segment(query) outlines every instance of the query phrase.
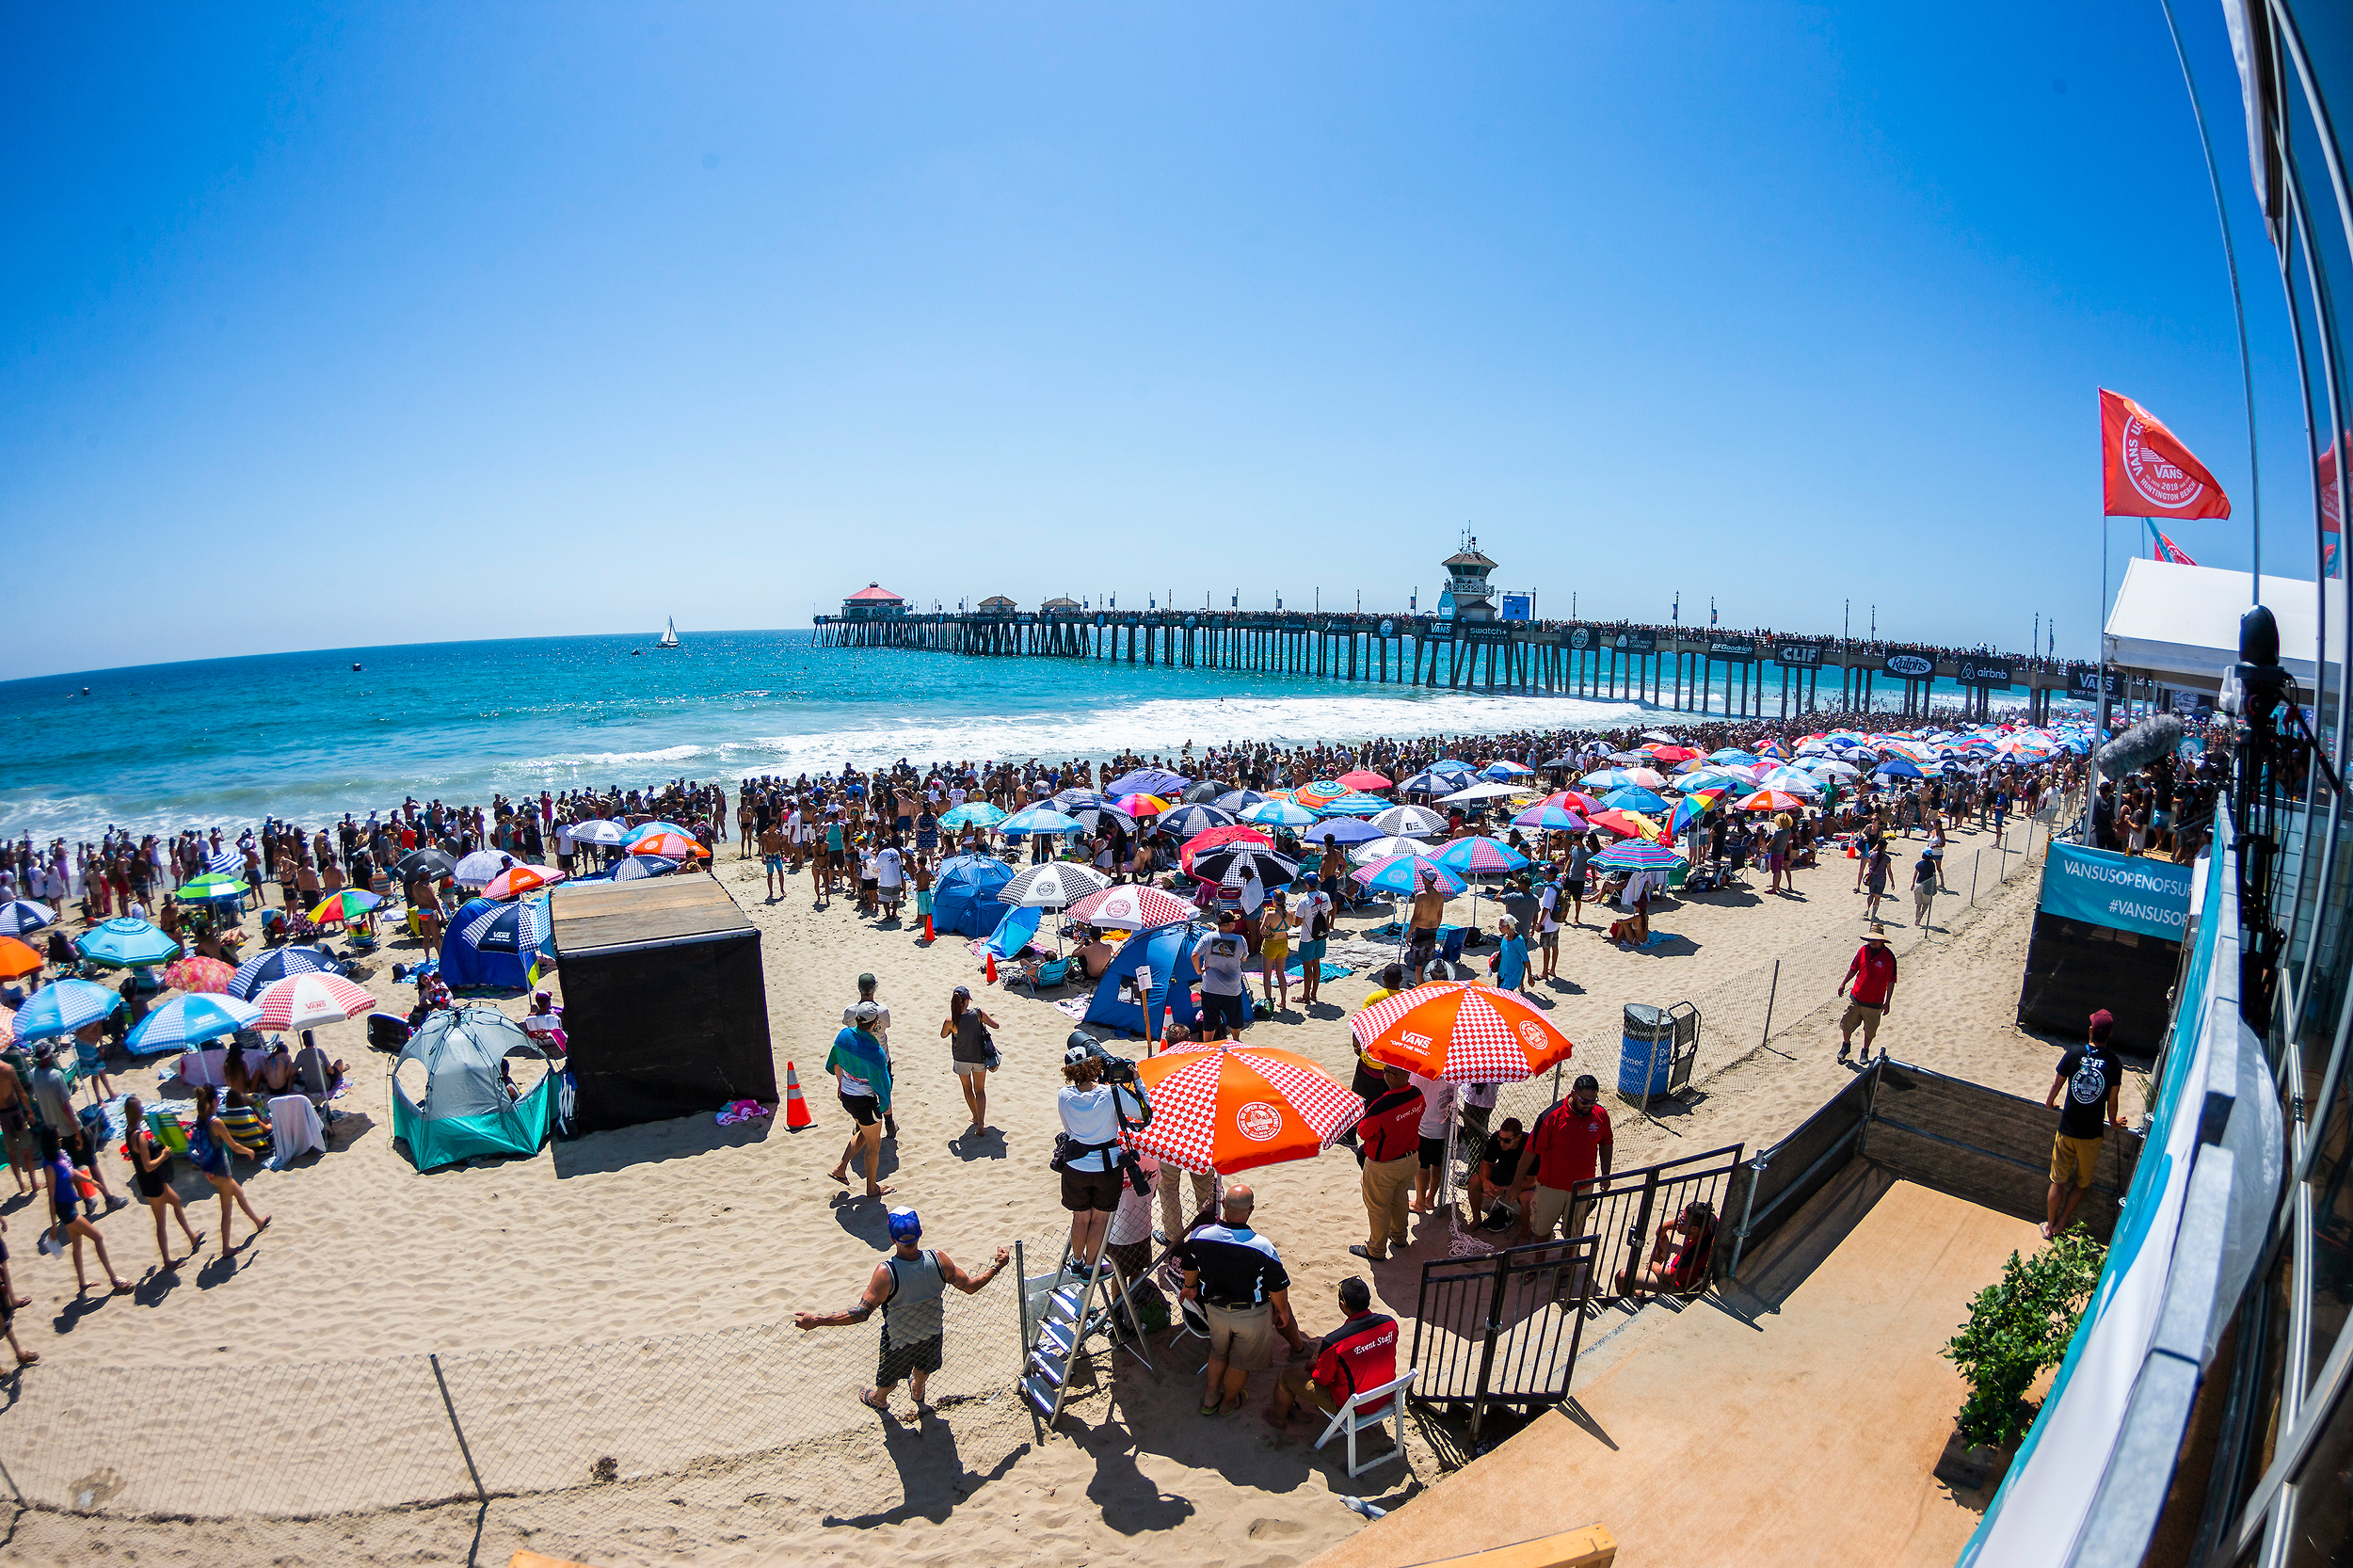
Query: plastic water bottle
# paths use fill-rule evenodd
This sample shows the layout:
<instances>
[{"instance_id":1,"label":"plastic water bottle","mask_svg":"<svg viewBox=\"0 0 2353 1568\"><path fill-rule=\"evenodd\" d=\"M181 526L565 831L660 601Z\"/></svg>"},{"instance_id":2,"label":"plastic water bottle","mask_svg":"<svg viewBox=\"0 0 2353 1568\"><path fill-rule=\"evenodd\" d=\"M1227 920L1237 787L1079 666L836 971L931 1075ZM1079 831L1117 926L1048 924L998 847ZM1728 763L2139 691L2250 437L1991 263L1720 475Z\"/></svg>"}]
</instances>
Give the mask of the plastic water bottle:
<instances>
[{"instance_id":1,"label":"plastic water bottle","mask_svg":"<svg viewBox=\"0 0 2353 1568\"><path fill-rule=\"evenodd\" d=\"M1361 1498L1343 1495L1341 1499L1348 1508L1369 1520L1378 1520L1385 1517L1387 1511Z\"/></svg>"}]
</instances>

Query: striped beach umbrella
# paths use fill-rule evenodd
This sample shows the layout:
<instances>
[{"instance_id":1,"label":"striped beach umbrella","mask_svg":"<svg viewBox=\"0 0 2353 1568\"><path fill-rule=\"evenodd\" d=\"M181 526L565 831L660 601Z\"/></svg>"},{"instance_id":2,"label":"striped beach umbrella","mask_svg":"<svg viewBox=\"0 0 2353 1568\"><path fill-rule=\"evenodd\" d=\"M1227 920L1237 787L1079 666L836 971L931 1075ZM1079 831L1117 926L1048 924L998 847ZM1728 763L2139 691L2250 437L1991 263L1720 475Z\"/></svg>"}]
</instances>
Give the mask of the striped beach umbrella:
<instances>
[{"instance_id":1,"label":"striped beach umbrella","mask_svg":"<svg viewBox=\"0 0 2353 1568\"><path fill-rule=\"evenodd\" d=\"M19 936L52 923L56 913L47 905L35 901L18 899L0 904L0 935Z\"/></svg>"},{"instance_id":2,"label":"striped beach umbrella","mask_svg":"<svg viewBox=\"0 0 2353 1568\"><path fill-rule=\"evenodd\" d=\"M1238 824L1209 828L1186 840L1179 850L1179 867L1191 872L1197 858L1224 845L1240 843L1257 845L1272 849L1273 841L1268 834L1253 826Z\"/></svg>"},{"instance_id":3,"label":"striped beach umbrella","mask_svg":"<svg viewBox=\"0 0 2353 1568\"><path fill-rule=\"evenodd\" d=\"M1465 875L1502 873L1518 870L1529 864L1528 856L1491 837L1474 836L1451 840L1439 848L1429 857L1435 863Z\"/></svg>"},{"instance_id":4,"label":"striped beach umbrella","mask_svg":"<svg viewBox=\"0 0 2353 1568\"><path fill-rule=\"evenodd\" d=\"M1371 818L1394 808L1388 801L1369 793L1352 792L1327 801L1318 808L1326 815L1363 818Z\"/></svg>"},{"instance_id":5,"label":"striped beach umbrella","mask_svg":"<svg viewBox=\"0 0 2353 1568\"><path fill-rule=\"evenodd\" d=\"M1192 872L1204 880L1220 883L1248 881L1254 874L1264 886L1276 887L1286 886L1299 875L1300 862L1270 848L1237 843L1220 846L1194 856Z\"/></svg>"},{"instance_id":6,"label":"striped beach umbrella","mask_svg":"<svg viewBox=\"0 0 2353 1568\"><path fill-rule=\"evenodd\" d=\"M571 825L569 831L572 841L579 844L619 845L627 836L627 829L620 824L604 819L590 819Z\"/></svg>"},{"instance_id":7,"label":"striped beach umbrella","mask_svg":"<svg viewBox=\"0 0 2353 1568\"><path fill-rule=\"evenodd\" d=\"M309 918L314 922L323 924L350 921L383 904L385 900L372 892L350 888L329 894L309 912Z\"/></svg>"},{"instance_id":8,"label":"striped beach umbrella","mask_svg":"<svg viewBox=\"0 0 2353 1568\"><path fill-rule=\"evenodd\" d=\"M1726 792L1720 790L1696 792L1688 795L1677 804L1670 824L1672 834L1679 836L1725 798Z\"/></svg>"},{"instance_id":9,"label":"striped beach umbrella","mask_svg":"<svg viewBox=\"0 0 2353 1568\"><path fill-rule=\"evenodd\" d=\"M452 920L453 933L480 952L520 954L538 950L552 932L552 920L547 897L528 897L513 903L497 903L482 897L466 904Z\"/></svg>"},{"instance_id":10,"label":"striped beach umbrella","mask_svg":"<svg viewBox=\"0 0 2353 1568\"><path fill-rule=\"evenodd\" d=\"M1300 1054L1273 1047L1224 1043L1180 1045L1137 1064L1137 1074L1152 1103L1152 1122L1126 1137L1131 1146L1193 1171L1214 1170L1226 1176L1268 1164L1315 1157L1361 1119L1366 1102Z\"/></svg>"},{"instance_id":11,"label":"striped beach umbrella","mask_svg":"<svg viewBox=\"0 0 2353 1568\"><path fill-rule=\"evenodd\" d=\"M104 1020L124 1005L124 999L111 987L87 981L71 979L57 981L35 993L14 1015L14 1031L18 1039L31 1040L71 1033Z\"/></svg>"},{"instance_id":12,"label":"striped beach umbrella","mask_svg":"<svg viewBox=\"0 0 2353 1568\"><path fill-rule=\"evenodd\" d=\"M318 972L340 972L341 961L316 945L289 946L265 952L238 966L228 984L227 993L241 1000L251 1000L263 988L287 977Z\"/></svg>"},{"instance_id":13,"label":"striped beach umbrella","mask_svg":"<svg viewBox=\"0 0 2353 1568\"><path fill-rule=\"evenodd\" d=\"M1343 797L1351 792L1346 786L1330 779L1318 779L1299 788L1292 792L1292 798L1302 805L1321 810L1328 802Z\"/></svg>"},{"instance_id":14,"label":"striped beach umbrella","mask_svg":"<svg viewBox=\"0 0 2353 1568\"><path fill-rule=\"evenodd\" d=\"M209 872L183 885L177 891L183 902L207 902L220 899L240 898L249 890L248 885L235 874Z\"/></svg>"},{"instance_id":15,"label":"striped beach umbrella","mask_svg":"<svg viewBox=\"0 0 2353 1568\"><path fill-rule=\"evenodd\" d=\"M1571 1058L1574 1043L1540 1010L1518 994L1478 982L1448 981L1420 985L1384 1000L1350 1017L1350 1031L1362 1053L1429 1078L1469 1082L1521 1081Z\"/></svg>"},{"instance_id":16,"label":"striped beach umbrella","mask_svg":"<svg viewBox=\"0 0 2353 1568\"><path fill-rule=\"evenodd\" d=\"M565 873L555 868L520 863L509 867L485 885L481 896L494 900L515 897L550 886L564 879Z\"/></svg>"},{"instance_id":17,"label":"striped beach umbrella","mask_svg":"<svg viewBox=\"0 0 2353 1568\"><path fill-rule=\"evenodd\" d=\"M130 1031L125 1046L134 1055L152 1055L187 1048L254 1027L261 1016L260 1007L221 994L180 996L157 1007Z\"/></svg>"},{"instance_id":18,"label":"striped beach umbrella","mask_svg":"<svg viewBox=\"0 0 2353 1568\"><path fill-rule=\"evenodd\" d=\"M253 1027L283 1032L313 1029L344 1020L375 1008L377 1000L364 988L333 973L314 973L296 976L270 984L253 998L260 1014Z\"/></svg>"},{"instance_id":19,"label":"striped beach umbrella","mask_svg":"<svg viewBox=\"0 0 2353 1568\"><path fill-rule=\"evenodd\" d=\"M1437 888L1449 899L1465 891L1468 885L1459 873L1422 854L1401 854L1364 867L1351 875L1368 889L1402 896L1419 892L1425 874L1434 874Z\"/></svg>"},{"instance_id":20,"label":"striped beach umbrella","mask_svg":"<svg viewBox=\"0 0 2353 1568\"><path fill-rule=\"evenodd\" d=\"M1231 814L1214 806L1186 803L1160 814L1155 821L1155 829L1182 842L1209 828L1232 824L1236 819Z\"/></svg>"},{"instance_id":21,"label":"striped beach umbrella","mask_svg":"<svg viewBox=\"0 0 2353 1568\"><path fill-rule=\"evenodd\" d=\"M1590 824L1581 814L1565 807L1545 800L1523 811L1513 819L1514 825L1534 830L1583 832Z\"/></svg>"},{"instance_id":22,"label":"striped beach umbrella","mask_svg":"<svg viewBox=\"0 0 2353 1568\"><path fill-rule=\"evenodd\" d=\"M1418 837L1447 831L1448 822L1444 815L1427 807L1408 804L1394 806L1369 819L1372 824L1387 834L1411 837Z\"/></svg>"},{"instance_id":23,"label":"striped beach umbrella","mask_svg":"<svg viewBox=\"0 0 2353 1568\"><path fill-rule=\"evenodd\" d=\"M1159 889L1136 885L1123 885L1086 894L1068 906L1067 913L1075 919L1101 928L1137 931L1184 923L1198 918L1200 912L1193 904Z\"/></svg>"},{"instance_id":24,"label":"striped beach umbrella","mask_svg":"<svg viewBox=\"0 0 2353 1568\"><path fill-rule=\"evenodd\" d=\"M1760 812L1791 811L1801 809L1804 803L1796 795L1783 790L1761 790L1738 801L1737 808L1744 811Z\"/></svg>"},{"instance_id":25,"label":"striped beach umbrella","mask_svg":"<svg viewBox=\"0 0 2353 1568\"><path fill-rule=\"evenodd\" d=\"M1082 831L1082 824L1067 815L1044 805L1033 805L1004 818L998 824L998 830L1008 838L1063 834Z\"/></svg>"},{"instance_id":26,"label":"striped beach umbrella","mask_svg":"<svg viewBox=\"0 0 2353 1568\"><path fill-rule=\"evenodd\" d=\"M1508 781L1531 775L1535 770L1522 763L1507 759L1497 759L1480 771L1480 776L1494 781Z\"/></svg>"},{"instance_id":27,"label":"striped beach umbrella","mask_svg":"<svg viewBox=\"0 0 2353 1568\"><path fill-rule=\"evenodd\" d=\"M1060 909L1109 886L1109 877L1092 868L1073 862L1049 862L1023 870L998 890L997 901L1021 907Z\"/></svg>"},{"instance_id":28,"label":"striped beach umbrella","mask_svg":"<svg viewBox=\"0 0 2353 1568\"><path fill-rule=\"evenodd\" d=\"M1219 794L1213 804L1219 808L1230 813L1236 813L1272 798L1265 793L1252 789L1238 789Z\"/></svg>"},{"instance_id":29,"label":"striped beach umbrella","mask_svg":"<svg viewBox=\"0 0 2353 1568\"><path fill-rule=\"evenodd\" d=\"M611 872L610 880L618 881L646 879L677 872L679 861L659 856L632 855L625 857L616 864Z\"/></svg>"},{"instance_id":30,"label":"striped beach umbrella","mask_svg":"<svg viewBox=\"0 0 2353 1568\"><path fill-rule=\"evenodd\" d=\"M123 968L161 964L180 955L181 945L147 920L120 916L104 921L74 942L75 948L87 961L109 967Z\"/></svg>"},{"instance_id":31,"label":"striped beach umbrella","mask_svg":"<svg viewBox=\"0 0 2353 1568\"><path fill-rule=\"evenodd\" d=\"M1686 857L1665 844L1642 840L1628 840L1606 849L1593 858L1592 864L1608 869L1665 869L1683 862Z\"/></svg>"}]
</instances>

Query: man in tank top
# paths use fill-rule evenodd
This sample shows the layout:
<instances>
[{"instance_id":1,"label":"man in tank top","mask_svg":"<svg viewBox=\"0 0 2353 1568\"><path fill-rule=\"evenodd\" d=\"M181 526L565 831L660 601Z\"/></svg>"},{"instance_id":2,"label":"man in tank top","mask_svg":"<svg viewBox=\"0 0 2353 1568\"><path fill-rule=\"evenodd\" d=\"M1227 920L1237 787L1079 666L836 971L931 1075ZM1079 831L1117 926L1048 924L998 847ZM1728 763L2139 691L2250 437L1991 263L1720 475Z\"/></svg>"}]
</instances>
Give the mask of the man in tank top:
<instances>
[{"instance_id":1,"label":"man in tank top","mask_svg":"<svg viewBox=\"0 0 2353 1568\"><path fill-rule=\"evenodd\" d=\"M969 1295L986 1287L1007 1265L1011 1256L1005 1248L998 1249L990 1266L978 1276L968 1275L941 1250L920 1248L921 1224L916 1210L903 1207L889 1210L888 1226L893 1251L876 1265L858 1302L846 1311L794 1314L795 1324L803 1331L865 1322L879 1306L884 1315L875 1386L862 1391L861 1401L887 1415L897 1382L906 1377L918 1411L928 1409L924 1397L928 1374L941 1368L944 1339L943 1294L949 1285Z\"/></svg>"}]
</instances>

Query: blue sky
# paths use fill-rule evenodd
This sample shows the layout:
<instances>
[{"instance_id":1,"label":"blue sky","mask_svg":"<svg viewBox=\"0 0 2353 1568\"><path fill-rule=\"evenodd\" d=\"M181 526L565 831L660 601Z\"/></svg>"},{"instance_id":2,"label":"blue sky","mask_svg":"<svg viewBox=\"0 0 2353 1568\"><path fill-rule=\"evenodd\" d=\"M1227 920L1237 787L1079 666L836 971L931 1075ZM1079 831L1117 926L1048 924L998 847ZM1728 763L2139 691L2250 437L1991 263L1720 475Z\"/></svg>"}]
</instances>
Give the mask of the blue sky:
<instances>
[{"instance_id":1,"label":"blue sky","mask_svg":"<svg viewBox=\"0 0 2353 1568\"><path fill-rule=\"evenodd\" d=\"M1847 600L1892 634L2022 648L2039 611L2068 652L2091 653L2101 559L2095 387L2126 390L2167 420L2241 501L2239 520L2170 530L2201 563L2246 567L2246 423L2220 245L2186 99L2156 2L1945 8L1686 4L1641 5L879 6L15 8L7 14L0 164L13 242L0 251L0 529L17 590L0 676L290 648L629 629L792 627L873 578L923 603L1001 593L1221 603L1425 604L1465 523L1545 615L1704 618L1835 632ZM2275 260L2252 221L2235 82L2214 8L2183 0L2241 235L2266 459L2268 567L2310 575L2310 493Z\"/></svg>"}]
</instances>

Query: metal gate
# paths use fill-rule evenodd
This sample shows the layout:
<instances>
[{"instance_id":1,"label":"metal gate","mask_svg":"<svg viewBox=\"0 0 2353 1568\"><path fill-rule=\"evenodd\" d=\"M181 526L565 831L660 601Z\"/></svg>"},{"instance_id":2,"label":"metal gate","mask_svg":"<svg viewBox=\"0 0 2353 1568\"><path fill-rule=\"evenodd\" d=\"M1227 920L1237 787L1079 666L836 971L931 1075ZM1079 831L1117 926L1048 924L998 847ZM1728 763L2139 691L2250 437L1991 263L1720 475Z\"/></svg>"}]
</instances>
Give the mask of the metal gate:
<instances>
[{"instance_id":1,"label":"metal gate","mask_svg":"<svg viewBox=\"0 0 2353 1568\"><path fill-rule=\"evenodd\" d=\"M1594 1273L1595 1240L1589 1237L1504 1249L1486 1256L1449 1258L1424 1264L1409 1365L1419 1369L1411 1398L1420 1404L1468 1416L1470 1447L1476 1453L1488 1412L1499 1406L1539 1407L1558 1403L1568 1391Z\"/></svg>"},{"instance_id":2,"label":"metal gate","mask_svg":"<svg viewBox=\"0 0 2353 1568\"><path fill-rule=\"evenodd\" d=\"M1577 1191L1576 1228L1594 1240L1596 1274L1590 1296L1597 1307L1648 1295L1698 1293L1711 1284L1720 1263L1715 1251L1719 1237L1730 1232L1723 1216L1744 1147L1737 1144L1651 1166L1614 1173ZM1669 1274L1662 1287L1649 1278L1654 1263Z\"/></svg>"}]
</instances>

